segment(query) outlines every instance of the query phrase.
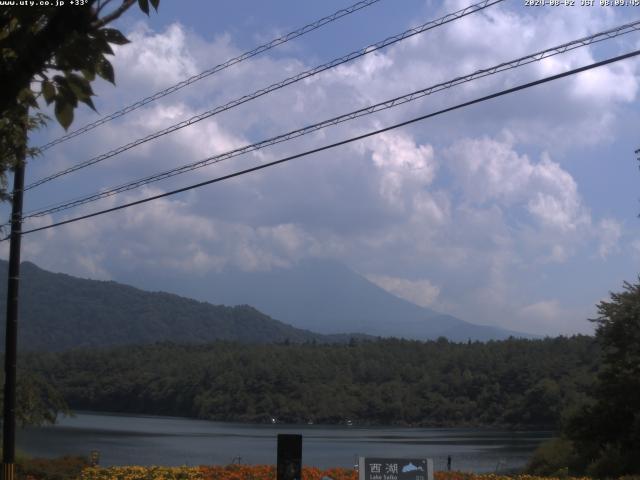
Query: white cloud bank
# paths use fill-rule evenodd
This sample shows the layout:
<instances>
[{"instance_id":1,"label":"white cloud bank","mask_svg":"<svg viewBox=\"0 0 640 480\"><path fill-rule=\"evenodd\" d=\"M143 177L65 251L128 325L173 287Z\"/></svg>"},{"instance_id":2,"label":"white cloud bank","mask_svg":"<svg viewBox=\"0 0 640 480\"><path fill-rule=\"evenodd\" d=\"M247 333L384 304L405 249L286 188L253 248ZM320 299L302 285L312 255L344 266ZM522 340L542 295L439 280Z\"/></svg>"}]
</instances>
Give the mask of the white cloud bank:
<instances>
[{"instance_id":1,"label":"white cloud bank","mask_svg":"<svg viewBox=\"0 0 640 480\"><path fill-rule=\"evenodd\" d=\"M434 307L440 293L440 288L432 283L427 279L411 280L383 275L373 275L369 274L366 278L380 287L392 293L417 305L425 307Z\"/></svg>"}]
</instances>

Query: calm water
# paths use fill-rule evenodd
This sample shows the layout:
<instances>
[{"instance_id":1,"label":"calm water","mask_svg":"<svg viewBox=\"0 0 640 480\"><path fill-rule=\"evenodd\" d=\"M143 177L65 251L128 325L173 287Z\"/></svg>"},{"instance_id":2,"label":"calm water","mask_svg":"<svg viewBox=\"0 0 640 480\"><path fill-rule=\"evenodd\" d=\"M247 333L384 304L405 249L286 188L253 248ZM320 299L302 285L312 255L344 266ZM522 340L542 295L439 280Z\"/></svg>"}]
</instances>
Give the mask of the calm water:
<instances>
[{"instance_id":1,"label":"calm water","mask_svg":"<svg viewBox=\"0 0 640 480\"><path fill-rule=\"evenodd\" d=\"M434 459L436 469L445 469L447 454L452 456L453 469L478 472L495 471L499 463L500 471L522 467L538 444L551 436L549 432L514 432L499 430L411 428L304 425L259 425L213 422L171 417L135 416L89 413L77 413L75 417L61 419L57 425L23 430L18 433L17 447L33 456L52 457L67 454L88 454L92 450L100 451L100 465L178 465L227 464L240 455L242 464L276 464L276 434L281 433L297 433L303 435L303 464L321 467L341 466L353 467L355 455L383 457L426 457Z\"/></svg>"}]
</instances>

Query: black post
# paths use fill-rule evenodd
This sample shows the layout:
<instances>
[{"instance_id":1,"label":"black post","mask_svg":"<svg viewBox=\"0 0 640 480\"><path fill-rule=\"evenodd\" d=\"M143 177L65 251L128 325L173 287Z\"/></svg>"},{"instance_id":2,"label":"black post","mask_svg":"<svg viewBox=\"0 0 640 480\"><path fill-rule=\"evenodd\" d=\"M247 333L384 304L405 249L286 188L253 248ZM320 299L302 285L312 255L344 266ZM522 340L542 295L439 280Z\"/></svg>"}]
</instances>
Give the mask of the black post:
<instances>
[{"instance_id":1,"label":"black post","mask_svg":"<svg viewBox=\"0 0 640 480\"><path fill-rule=\"evenodd\" d=\"M2 480L13 480L15 472L15 428L16 386L17 344L17 331L19 288L21 233L24 178L24 157L19 159L14 170L14 186L13 191L8 281L5 343L5 376L4 395Z\"/></svg>"},{"instance_id":2,"label":"black post","mask_svg":"<svg viewBox=\"0 0 640 480\"><path fill-rule=\"evenodd\" d=\"M302 435L294 434L278 434L277 439L277 463L276 480L300 480L302 471Z\"/></svg>"}]
</instances>

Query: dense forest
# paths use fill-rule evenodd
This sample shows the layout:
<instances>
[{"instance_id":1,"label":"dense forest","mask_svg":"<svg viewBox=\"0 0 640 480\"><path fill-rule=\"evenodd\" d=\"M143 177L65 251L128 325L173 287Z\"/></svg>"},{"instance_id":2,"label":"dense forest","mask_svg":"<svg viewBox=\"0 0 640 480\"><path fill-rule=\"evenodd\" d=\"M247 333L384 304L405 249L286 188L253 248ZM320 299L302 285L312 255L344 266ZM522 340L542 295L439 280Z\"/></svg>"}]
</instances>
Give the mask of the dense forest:
<instances>
[{"instance_id":1,"label":"dense forest","mask_svg":"<svg viewBox=\"0 0 640 480\"><path fill-rule=\"evenodd\" d=\"M557 428L568 409L582 404L596 375L599 361L599 348L592 337L577 336L537 340L513 339L483 343L452 343L443 338L426 342L389 339L374 341L355 340L348 344L292 344L251 345L222 342L203 345L160 343L152 345L25 355L20 362L23 366L45 377L58 387L72 409L171 415L230 421L269 422L273 417L282 422L303 423L341 423L349 420L355 424L388 424L433 426L494 425L530 428Z\"/></svg>"}]
</instances>

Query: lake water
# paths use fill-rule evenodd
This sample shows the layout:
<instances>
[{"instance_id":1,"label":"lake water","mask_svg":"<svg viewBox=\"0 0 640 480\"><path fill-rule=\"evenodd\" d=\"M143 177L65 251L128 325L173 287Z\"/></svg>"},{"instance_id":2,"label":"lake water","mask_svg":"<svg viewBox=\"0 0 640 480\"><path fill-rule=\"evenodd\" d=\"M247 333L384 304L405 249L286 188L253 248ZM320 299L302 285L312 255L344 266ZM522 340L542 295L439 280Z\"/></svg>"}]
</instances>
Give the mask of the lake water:
<instances>
[{"instance_id":1,"label":"lake water","mask_svg":"<svg viewBox=\"0 0 640 480\"><path fill-rule=\"evenodd\" d=\"M353 467L355 456L433 458L436 470L446 469L446 457L451 454L453 470L484 472L502 471L522 467L540 442L551 437L551 432L518 432L488 429L464 429L373 427L309 425L260 425L216 422L170 417L116 415L83 412L71 417L60 418L58 425L20 430L16 439L18 448L34 456L53 457L69 454L88 454L93 450L100 451L100 465L177 465L228 464L237 456L243 464L276 464L276 436L280 433L295 433L303 435L303 464L321 467Z\"/></svg>"}]
</instances>

